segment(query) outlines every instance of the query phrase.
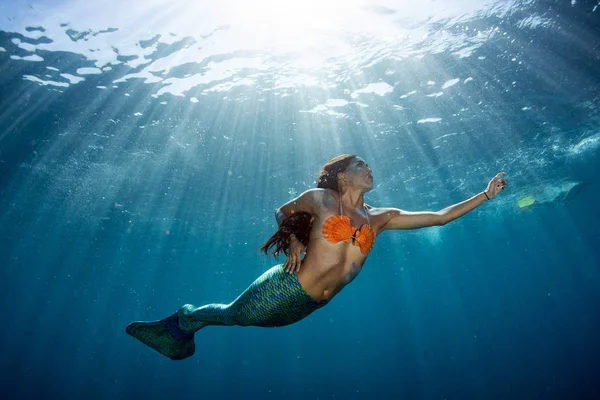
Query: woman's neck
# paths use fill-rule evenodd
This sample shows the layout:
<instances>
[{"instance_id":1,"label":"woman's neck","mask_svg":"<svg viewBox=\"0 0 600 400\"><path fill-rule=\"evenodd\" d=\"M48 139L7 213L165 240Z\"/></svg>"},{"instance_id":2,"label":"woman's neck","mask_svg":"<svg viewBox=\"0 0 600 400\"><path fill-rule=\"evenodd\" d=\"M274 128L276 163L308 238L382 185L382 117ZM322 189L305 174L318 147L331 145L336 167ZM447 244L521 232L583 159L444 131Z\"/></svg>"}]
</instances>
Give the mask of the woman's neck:
<instances>
[{"instance_id":1,"label":"woman's neck","mask_svg":"<svg viewBox=\"0 0 600 400\"><path fill-rule=\"evenodd\" d=\"M350 208L356 210L360 209L362 210L364 206L364 192L360 190L347 189L340 193L340 200L344 208Z\"/></svg>"}]
</instances>

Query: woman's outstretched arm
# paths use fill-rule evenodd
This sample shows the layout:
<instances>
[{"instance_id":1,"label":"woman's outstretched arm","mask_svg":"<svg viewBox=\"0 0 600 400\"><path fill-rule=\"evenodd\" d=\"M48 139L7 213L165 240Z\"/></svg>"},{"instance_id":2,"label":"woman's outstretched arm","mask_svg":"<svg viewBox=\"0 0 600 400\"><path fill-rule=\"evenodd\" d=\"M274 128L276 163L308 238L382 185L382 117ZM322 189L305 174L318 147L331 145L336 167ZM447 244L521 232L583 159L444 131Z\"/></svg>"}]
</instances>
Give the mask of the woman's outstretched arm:
<instances>
[{"instance_id":1,"label":"woman's outstretched arm","mask_svg":"<svg viewBox=\"0 0 600 400\"><path fill-rule=\"evenodd\" d=\"M382 212L390 219L382 226L381 231L395 229L400 230L415 229L433 226L441 226L461 217L485 202L492 199L508 185L504 177L506 173L499 173L490 181L486 190L471 198L462 202L453 205L436 212L410 212L394 208L390 208L382 209Z\"/></svg>"}]
</instances>

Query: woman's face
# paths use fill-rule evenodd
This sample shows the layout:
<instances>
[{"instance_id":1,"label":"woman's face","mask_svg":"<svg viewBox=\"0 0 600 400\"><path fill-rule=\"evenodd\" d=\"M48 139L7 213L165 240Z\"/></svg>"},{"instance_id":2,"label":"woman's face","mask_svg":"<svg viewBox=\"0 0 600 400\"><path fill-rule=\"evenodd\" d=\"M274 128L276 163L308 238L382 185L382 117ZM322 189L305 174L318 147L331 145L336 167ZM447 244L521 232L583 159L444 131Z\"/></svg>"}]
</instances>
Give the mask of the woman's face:
<instances>
[{"instance_id":1,"label":"woman's face","mask_svg":"<svg viewBox=\"0 0 600 400\"><path fill-rule=\"evenodd\" d=\"M365 189L365 191L371 190L373 186L373 182L372 171L369 167L367 163L361 157L356 157L348 166L344 172L345 178L345 182L350 186L357 188Z\"/></svg>"}]
</instances>

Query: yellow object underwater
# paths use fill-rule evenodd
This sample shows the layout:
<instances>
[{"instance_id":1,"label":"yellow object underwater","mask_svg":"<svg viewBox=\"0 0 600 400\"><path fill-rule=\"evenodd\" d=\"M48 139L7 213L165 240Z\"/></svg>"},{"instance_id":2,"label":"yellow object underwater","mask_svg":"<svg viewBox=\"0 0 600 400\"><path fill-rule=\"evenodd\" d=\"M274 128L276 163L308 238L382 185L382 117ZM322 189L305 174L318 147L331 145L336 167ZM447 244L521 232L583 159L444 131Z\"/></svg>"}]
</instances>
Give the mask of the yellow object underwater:
<instances>
[{"instance_id":1,"label":"yellow object underwater","mask_svg":"<svg viewBox=\"0 0 600 400\"><path fill-rule=\"evenodd\" d=\"M533 196L529 195L530 196L526 196L518 200L518 205L520 208L524 208L530 206L535 203L535 200Z\"/></svg>"}]
</instances>

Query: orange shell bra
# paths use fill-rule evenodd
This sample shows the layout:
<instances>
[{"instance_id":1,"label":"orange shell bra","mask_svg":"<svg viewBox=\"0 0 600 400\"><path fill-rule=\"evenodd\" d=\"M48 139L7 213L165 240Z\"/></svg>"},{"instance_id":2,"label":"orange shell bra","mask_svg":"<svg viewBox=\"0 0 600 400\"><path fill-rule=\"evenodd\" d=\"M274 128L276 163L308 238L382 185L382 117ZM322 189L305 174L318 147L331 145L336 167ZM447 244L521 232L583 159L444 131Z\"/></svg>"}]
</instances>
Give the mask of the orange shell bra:
<instances>
[{"instance_id":1,"label":"orange shell bra","mask_svg":"<svg viewBox=\"0 0 600 400\"><path fill-rule=\"evenodd\" d=\"M367 255L371 250L375 241L375 233L371 227L368 212L368 211L364 205L367 220L367 224L361 225L359 229L355 228L351 225L351 221L349 217L343 215L341 200L340 198L340 215L329 217L324 223L322 229L323 237L331 243L336 243L343 241L358 246L362 254Z\"/></svg>"}]
</instances>

